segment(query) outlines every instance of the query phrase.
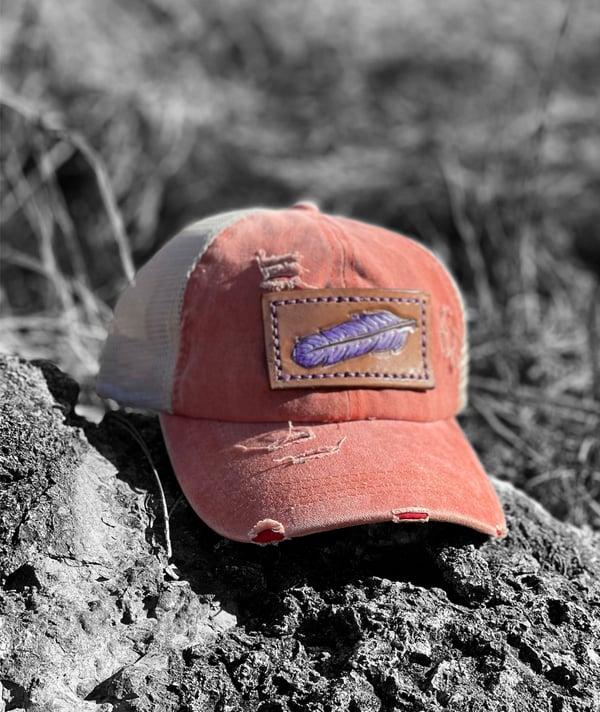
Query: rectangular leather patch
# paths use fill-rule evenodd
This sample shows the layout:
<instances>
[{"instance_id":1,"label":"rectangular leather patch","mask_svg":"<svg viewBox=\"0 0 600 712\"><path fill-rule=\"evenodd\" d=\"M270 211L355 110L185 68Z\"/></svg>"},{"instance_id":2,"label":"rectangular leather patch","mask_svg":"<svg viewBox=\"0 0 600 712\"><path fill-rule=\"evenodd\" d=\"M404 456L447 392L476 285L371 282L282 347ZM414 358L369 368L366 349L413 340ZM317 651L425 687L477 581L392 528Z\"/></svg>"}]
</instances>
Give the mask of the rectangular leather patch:
<instances>
[{"instance_id":1,"label":"rectangular leather patch","mask_svg":"<svg viewBox=\"0 0 600 712\"><path fill-rule=\"evenodd\" d=\"M433 388L435 384L430 359L430 320L429 295L423 292L408 290L354 289L307 289L272 292L263 294L263 315L267 363L271 388L359 387L364 388L392 388L422 390Z\"/></svg>"}]
</instances>

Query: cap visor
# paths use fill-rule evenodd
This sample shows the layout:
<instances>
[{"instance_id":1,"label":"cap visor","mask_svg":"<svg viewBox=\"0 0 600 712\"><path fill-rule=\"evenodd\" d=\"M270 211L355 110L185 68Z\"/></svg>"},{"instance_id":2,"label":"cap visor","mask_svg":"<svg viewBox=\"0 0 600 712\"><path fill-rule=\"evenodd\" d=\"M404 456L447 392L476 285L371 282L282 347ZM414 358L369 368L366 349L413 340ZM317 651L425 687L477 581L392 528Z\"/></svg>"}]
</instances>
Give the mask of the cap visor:
<instances>
[{"instance_id":1,"label":"cap visor","mask_svg":"<svg viewBox=\"0 0 600 712\"><path fill-rule=\"evenodd\" d=\"M224 536L238 541L263 543L349 526L388 521L439 521L463 525L492 536L503 537L506 532L504 514L492 485L455 419L424 423L387 420L374 420L311 424L247 423L213 421L161 414L160 421L173 467L183 491L192 507L205 523Z\"/></svg>"}]
</instances>

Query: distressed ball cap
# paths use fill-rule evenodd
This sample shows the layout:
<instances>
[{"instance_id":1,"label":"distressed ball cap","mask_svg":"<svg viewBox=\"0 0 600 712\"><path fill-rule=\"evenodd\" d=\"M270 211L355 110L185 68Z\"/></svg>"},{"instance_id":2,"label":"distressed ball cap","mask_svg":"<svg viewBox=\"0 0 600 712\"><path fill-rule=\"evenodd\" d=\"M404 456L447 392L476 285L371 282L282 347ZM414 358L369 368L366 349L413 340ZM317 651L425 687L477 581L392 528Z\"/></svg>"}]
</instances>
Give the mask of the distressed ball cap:
<instances>
[{"instance_id":1,"label":"distressed ball cap","mask_svg":"<svg viewBox=\"0 0 600 712\"><path fill-rule=\"evenodd\" d=\"M265 543L348 526L387 521L402 523L436 521L466 526L492 536L504 537L507 525L496 492L455 419L466 401L467 355L464 308L454 280L434 255L416 242L390 231L343 217L325 215L310 203L283 210L254 209L218 215L192 224L163 246L138 273L119 299L103 354L97 387L100 394L126 405L157 410L172 465L189 503L206 524L224 536L243 542Z\"/></svg>"}]
</instances>

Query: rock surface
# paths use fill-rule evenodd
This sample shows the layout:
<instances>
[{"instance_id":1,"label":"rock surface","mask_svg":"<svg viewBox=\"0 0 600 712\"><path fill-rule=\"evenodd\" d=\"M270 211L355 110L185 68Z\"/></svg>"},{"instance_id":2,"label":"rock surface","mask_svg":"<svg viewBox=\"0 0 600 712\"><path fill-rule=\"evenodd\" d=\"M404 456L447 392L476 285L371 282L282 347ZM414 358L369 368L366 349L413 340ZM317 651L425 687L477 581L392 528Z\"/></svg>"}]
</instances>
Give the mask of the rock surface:
<instances>
[{"instance_id":1,"label":"rock surface","mask_svg":"<svg viewBox=\"0 0 600 712\"><path fill-rule=\"evenodd\" d=\"M507 514L510 535L500 543L454 526L428 525L411 530L390 524L337 531L265 548L225 541L202 525L182 499L168 463L156 418L128 415L147 442L163 482L169 507L173 559L167 562L164 525L152 471L139 445L113 415L93 426L75 413L78 386L52 365L0 357L0 710L127 712L229 710L298 711L503 711L595 712L600 706L600 537L556 521L536 503L507 484L495 481Z\"/></svg>"}]
</instances>

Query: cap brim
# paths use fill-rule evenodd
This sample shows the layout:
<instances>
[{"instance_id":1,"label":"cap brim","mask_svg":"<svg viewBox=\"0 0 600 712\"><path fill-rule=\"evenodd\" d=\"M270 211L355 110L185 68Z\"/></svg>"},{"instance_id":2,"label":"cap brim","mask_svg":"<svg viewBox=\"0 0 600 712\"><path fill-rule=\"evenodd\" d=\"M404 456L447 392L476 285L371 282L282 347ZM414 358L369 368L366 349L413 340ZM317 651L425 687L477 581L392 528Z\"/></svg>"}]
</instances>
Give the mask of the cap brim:
<instances>
[{"instance_id":1,"label":"cap brim","mask_svg":"<svg viewBox=\"0 0 600 712\"><path fill-rule=\"evenodd\" d=\"M213 421L161 414L160 421L173 467L182 489L192 507L204 522L223 536L239 541L264 543L343 527L388 521L440 521L466 526L491 536L502 537L507 532L504 515L493 486L455 419L424 423L387 420L372 420L314 424L248 423Z\"/></svg>"}]
</instances>

